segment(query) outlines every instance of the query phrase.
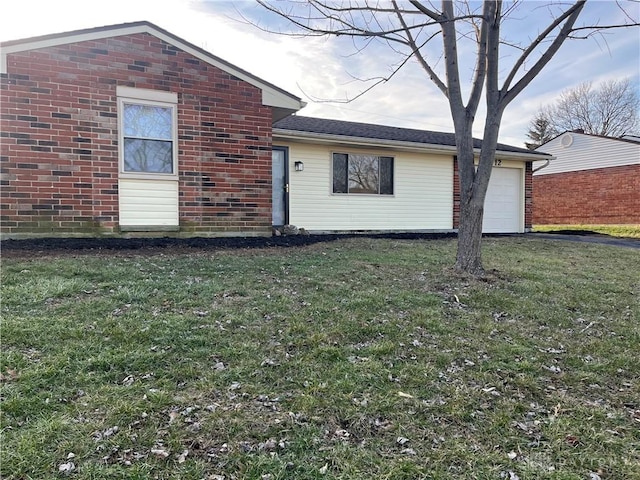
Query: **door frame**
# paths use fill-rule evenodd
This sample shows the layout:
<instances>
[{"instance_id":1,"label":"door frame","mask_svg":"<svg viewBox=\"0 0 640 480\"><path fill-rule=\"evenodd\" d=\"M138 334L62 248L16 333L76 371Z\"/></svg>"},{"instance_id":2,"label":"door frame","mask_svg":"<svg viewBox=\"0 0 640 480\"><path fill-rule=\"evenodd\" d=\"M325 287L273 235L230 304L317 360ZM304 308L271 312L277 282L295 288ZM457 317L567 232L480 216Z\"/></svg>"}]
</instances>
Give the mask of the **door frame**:
<instances>
[{"instance_id":1,"label":"door frame","mask_svg":"<svg viewBox=\"0 0 640 480\"><path fill-rule=\"evenodd\" d=\"M289 190L290 186L289 181L289 147L273 145L272 147L272 151L279 151L283 152L284 158L284 184L283 201L285 225L289 223ZM272 162L272 179L273 177L273 160ZM272 225L275 227L280 227L284 225ZM273 222L273 216L272 218L272 224ZM273 189L273 183L272 186ZM273 210L273 204L272 207Z\"/></svg>"}]
</instances>

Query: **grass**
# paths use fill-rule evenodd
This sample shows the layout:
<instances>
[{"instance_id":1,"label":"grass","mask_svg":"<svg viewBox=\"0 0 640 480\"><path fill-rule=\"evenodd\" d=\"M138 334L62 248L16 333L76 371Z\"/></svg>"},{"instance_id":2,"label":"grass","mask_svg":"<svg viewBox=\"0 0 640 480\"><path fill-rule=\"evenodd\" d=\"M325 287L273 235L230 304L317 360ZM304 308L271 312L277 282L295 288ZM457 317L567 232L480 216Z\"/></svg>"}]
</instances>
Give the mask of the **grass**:
<instances>
[{"instance_id":1,"label":"grass","mask_svg":"<svg viewBox=\"0 0 640 480\"><path fill-rule=\"evenodd\" d=\"M570 232L574 231L591 232L617 237L626 238L640 238L640 225L536 225L533 229L534 232L553 232L566 231Z\"/></svg>"},{"instance_id":2,"label":"grass","mask_svg":"<svg viewBox=\"0 0 640 480\"><path fill-rule=\"evenodd\" d=\"M498 271L485 281L462 278L450 272L456 246L452 240L406 241L358 238L299 248L244 251L197 251L177 254L84 256L2 260L2 434L0 476L6 479L64 478L61 467L74 479L473 479L640 479L639 252L631 249L517 238L493 238L485 240L485 266Z\"/></svg>"}]
</instances>

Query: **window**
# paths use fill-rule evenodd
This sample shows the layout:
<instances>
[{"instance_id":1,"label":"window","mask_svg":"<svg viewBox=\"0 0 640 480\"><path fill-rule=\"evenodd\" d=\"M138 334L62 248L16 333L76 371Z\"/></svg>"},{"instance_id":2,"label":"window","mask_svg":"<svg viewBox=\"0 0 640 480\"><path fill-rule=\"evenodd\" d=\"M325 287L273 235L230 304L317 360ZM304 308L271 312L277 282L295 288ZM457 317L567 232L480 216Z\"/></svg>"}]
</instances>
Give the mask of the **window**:
<instances>
[{"instance_id":1,"label":"window","mask_svg":"<svg viewBox=\"0 0 640 480\"><path fill-rule=\"evenodd\" d=\"M157 106L123 103L123 150L124 172L173 173L173 157L172 112L173 108Z\"/></svg>"},{"instance_id":2,"label":"window","mask_svg":"<svg viewBox=\"0 0 640 480\"><path fill-rule=\"evenodd\" d=\"M393 195L393 181L394 159L390 157L370 155L333 153L333 193L367 194Z\"/></svg>"},{"instance_id":3,"label":"window","mask_svg":"<svg viewBox=\"0 0 640 480\"><path fill-rule=\"evenodd\" d=\"M177 174L176 111L177 95L167 92L162 92L124 87L118 87L119 101L120 138L121 152L121 171L126 174L157 174L164 176Z\"/></svg>"}]
</instances>

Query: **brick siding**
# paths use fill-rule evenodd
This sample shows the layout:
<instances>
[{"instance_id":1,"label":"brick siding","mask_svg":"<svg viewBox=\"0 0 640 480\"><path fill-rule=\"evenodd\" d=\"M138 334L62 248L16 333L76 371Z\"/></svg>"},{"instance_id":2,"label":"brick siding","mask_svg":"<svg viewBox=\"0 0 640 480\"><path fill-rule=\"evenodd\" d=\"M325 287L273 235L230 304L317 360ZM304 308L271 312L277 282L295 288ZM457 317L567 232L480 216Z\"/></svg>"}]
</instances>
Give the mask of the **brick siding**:
<instances>
[{"instance_id":1,"label":"brick siding","mask_svg":"<svg viewBox=\"0 0 640 480\"><path fill-rule=\"evenodd\" d=\"M259 89L148 34L144 33L52 47L7 55L7 74L2 75L0 86L1 229L3 237L118 235L118 146L116 85L175 92L178 96L179 221L182 235L269 234L271 225L271 162L272 110L262 105L262 95Z\"/></svg>"},{"instance_id":2,"label":"brick siding","mask_svg":"<svg viewBox=\"0 0 640 480\"><path fill-rule=\"evenodd\" d=\"M524 207L525 211L525 231L530 231L532 227L533 217L533 173L532 162L526 162L525 171L525 203Z\"/></svg>"},{"instance_id":3,"label":"brick siding","mask_svg":"<svg viewBox=\"0 0 640 480\"><path fill-rule=\"evenodd\" d=\"M617 167L535 176L533 186L534 224L640 224L640 165L630 165Z\"/></svg>"}]
</instances>

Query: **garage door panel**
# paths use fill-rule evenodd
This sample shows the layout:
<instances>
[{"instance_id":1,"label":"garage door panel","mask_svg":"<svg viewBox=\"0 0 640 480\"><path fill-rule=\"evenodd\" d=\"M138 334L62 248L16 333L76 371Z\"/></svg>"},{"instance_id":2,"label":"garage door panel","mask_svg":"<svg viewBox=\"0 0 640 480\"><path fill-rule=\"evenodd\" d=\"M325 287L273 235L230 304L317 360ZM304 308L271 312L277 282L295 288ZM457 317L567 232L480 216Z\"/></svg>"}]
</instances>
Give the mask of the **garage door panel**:
<instances>
[{"instance_id":1,"label":"garage door panel","mask_svg":"<svg viewBox=\"0 0 640 480\"><path fill-rule=\"evenodd\" d=\"M521 206L522 170L513 168L494 168L490 180L485 201L485 205L483 223L483 233L513 233L521 231L521 219L522 211Z\"/></svg>"}]
</instances>

